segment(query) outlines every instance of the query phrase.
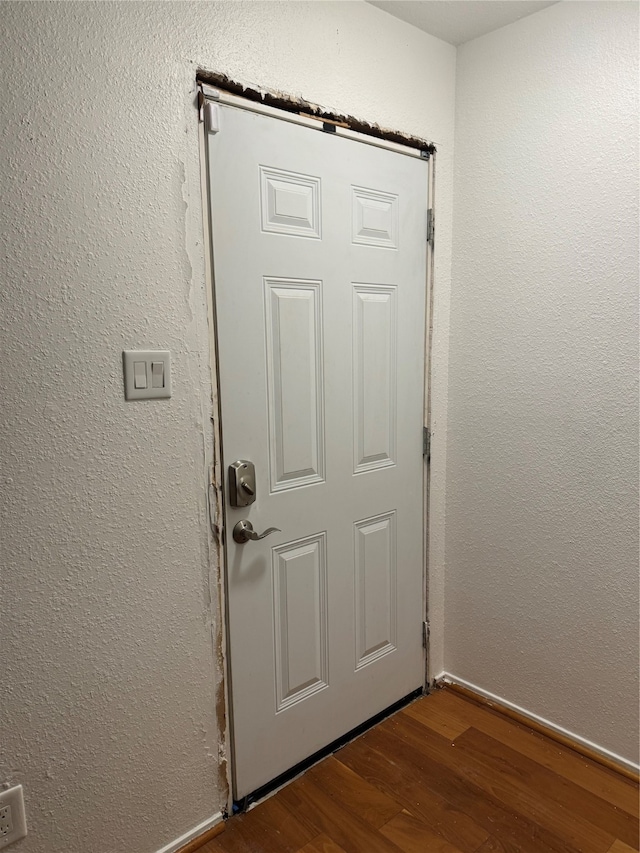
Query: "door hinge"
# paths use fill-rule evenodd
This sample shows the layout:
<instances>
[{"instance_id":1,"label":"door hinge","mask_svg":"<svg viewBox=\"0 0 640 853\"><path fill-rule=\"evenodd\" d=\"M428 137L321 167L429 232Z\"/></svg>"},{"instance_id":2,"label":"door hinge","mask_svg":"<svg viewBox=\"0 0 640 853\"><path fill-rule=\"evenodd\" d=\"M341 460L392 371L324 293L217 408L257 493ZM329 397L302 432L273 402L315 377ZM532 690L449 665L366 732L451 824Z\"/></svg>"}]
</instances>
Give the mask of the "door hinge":
<instances>
[{"instance_id":1,"label":"door hinge","mask_svg":"<svg viewBox=\"0 0 640 853\"><path fill-rule=\"evenodd\" d=\"M428 649L428 644L430 633L430 627L428 621L423 621L423 648Z\"/></svg>"},{"instance_id":2,"label":"door hinge","mask_svg":"<svg viewBox=\"0 0 640 853\"><path fill-rule=\"evenodd\" d=\"M428 462L430 461L431 441L431 432L429 427L423 427L423 456Z\"/></svg>"},{"instance_id":3,"label":"door hinge","mask_svg":"<svg viewBox=\"0 0 640 853\"><path fill-rule=\"evenodd\" d=\"M429 208L427 211L427 242L433 247L434 243L435 223L435 217L433 208Z\"/></svg>"}]
</instances>

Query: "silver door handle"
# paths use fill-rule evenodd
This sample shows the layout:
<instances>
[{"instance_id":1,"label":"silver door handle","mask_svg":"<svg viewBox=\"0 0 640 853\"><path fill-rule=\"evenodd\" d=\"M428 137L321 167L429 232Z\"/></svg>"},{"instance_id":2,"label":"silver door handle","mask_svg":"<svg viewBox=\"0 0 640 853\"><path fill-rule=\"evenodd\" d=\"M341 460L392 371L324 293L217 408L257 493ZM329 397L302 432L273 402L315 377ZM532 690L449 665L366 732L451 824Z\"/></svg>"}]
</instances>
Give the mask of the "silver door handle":
<instances>
[{"instance_id":1,"label":"silver door handle","mask_svg":"<svg viewBox=\"0 0 640 853\"><path fill-rule=\"evenodd\" d=\"M262 539L274 532L281 532L280 529L273 527L267 528L261 535L254 531L252 523L247 520L242 520L237 523L233 529L233 540L241 545L249 541L257 541Z\"/></svg>"}]
</instances>

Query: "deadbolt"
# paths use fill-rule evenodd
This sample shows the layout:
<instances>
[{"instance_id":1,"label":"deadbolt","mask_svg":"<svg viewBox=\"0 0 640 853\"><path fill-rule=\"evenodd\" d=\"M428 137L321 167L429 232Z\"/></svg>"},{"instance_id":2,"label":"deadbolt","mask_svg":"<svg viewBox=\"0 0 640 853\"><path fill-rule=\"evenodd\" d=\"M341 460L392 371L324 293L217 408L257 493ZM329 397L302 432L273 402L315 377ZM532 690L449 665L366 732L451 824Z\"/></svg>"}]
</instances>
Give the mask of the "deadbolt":
<instances>
[{"instance_id":1,"label":"deadbolt","mask_svg":"<svg viewBox=\"0 0 640 853\"><path fill-rule=\"evenodd\" d=\"M239 460L229 465L229 502L232 507L244 507L253 503L256 498L255 468L252 462L247 460Z\"/></svg>"}]
</instances>

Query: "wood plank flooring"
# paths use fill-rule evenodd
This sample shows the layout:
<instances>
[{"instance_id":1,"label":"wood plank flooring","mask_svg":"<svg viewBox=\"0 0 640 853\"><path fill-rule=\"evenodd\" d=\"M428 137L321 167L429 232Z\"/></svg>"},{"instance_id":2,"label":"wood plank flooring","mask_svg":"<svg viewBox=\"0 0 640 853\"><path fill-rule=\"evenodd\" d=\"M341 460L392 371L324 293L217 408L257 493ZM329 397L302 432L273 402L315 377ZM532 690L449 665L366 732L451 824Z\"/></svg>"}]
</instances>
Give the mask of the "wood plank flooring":
<instances>
[{"instance_id":1,"label":"wood plank flooring","mask_svg":"<svg viewBox=\"0 0 640 853\"><path fill-rule=\"evenodd\" d=\"M224 833L201 848L202 853L430 853L630 853L639 850L638 786L624 777L496 712L444 688L420 699L327 758L248 813L230 818Z\"/></svg>"}]
</instances>

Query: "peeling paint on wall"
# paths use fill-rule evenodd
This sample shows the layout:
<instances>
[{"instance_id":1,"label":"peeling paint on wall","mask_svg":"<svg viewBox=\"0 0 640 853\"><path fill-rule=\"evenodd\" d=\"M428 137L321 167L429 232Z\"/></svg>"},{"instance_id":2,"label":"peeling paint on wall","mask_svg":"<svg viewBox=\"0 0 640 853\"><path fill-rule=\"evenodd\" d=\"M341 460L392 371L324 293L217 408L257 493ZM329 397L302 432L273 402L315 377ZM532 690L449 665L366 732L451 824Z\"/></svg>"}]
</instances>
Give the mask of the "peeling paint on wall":
<instances>
[{"instance_id":1,"label":"peeling paint on wall","mask_svg":"<svg viewBox=\"0 0 640 853\"><path fill-rule=\"evenodd\" d=\"M359 119L353 116L329 111L318 105L284 92L262 89L258 90L230 79L227 75L199 69L197 78L201 81L243 98L292 113L307 115L377 138L414 148L432 155L436 149L434 144L423 139Z\"/></svg>"}]
</instances>

